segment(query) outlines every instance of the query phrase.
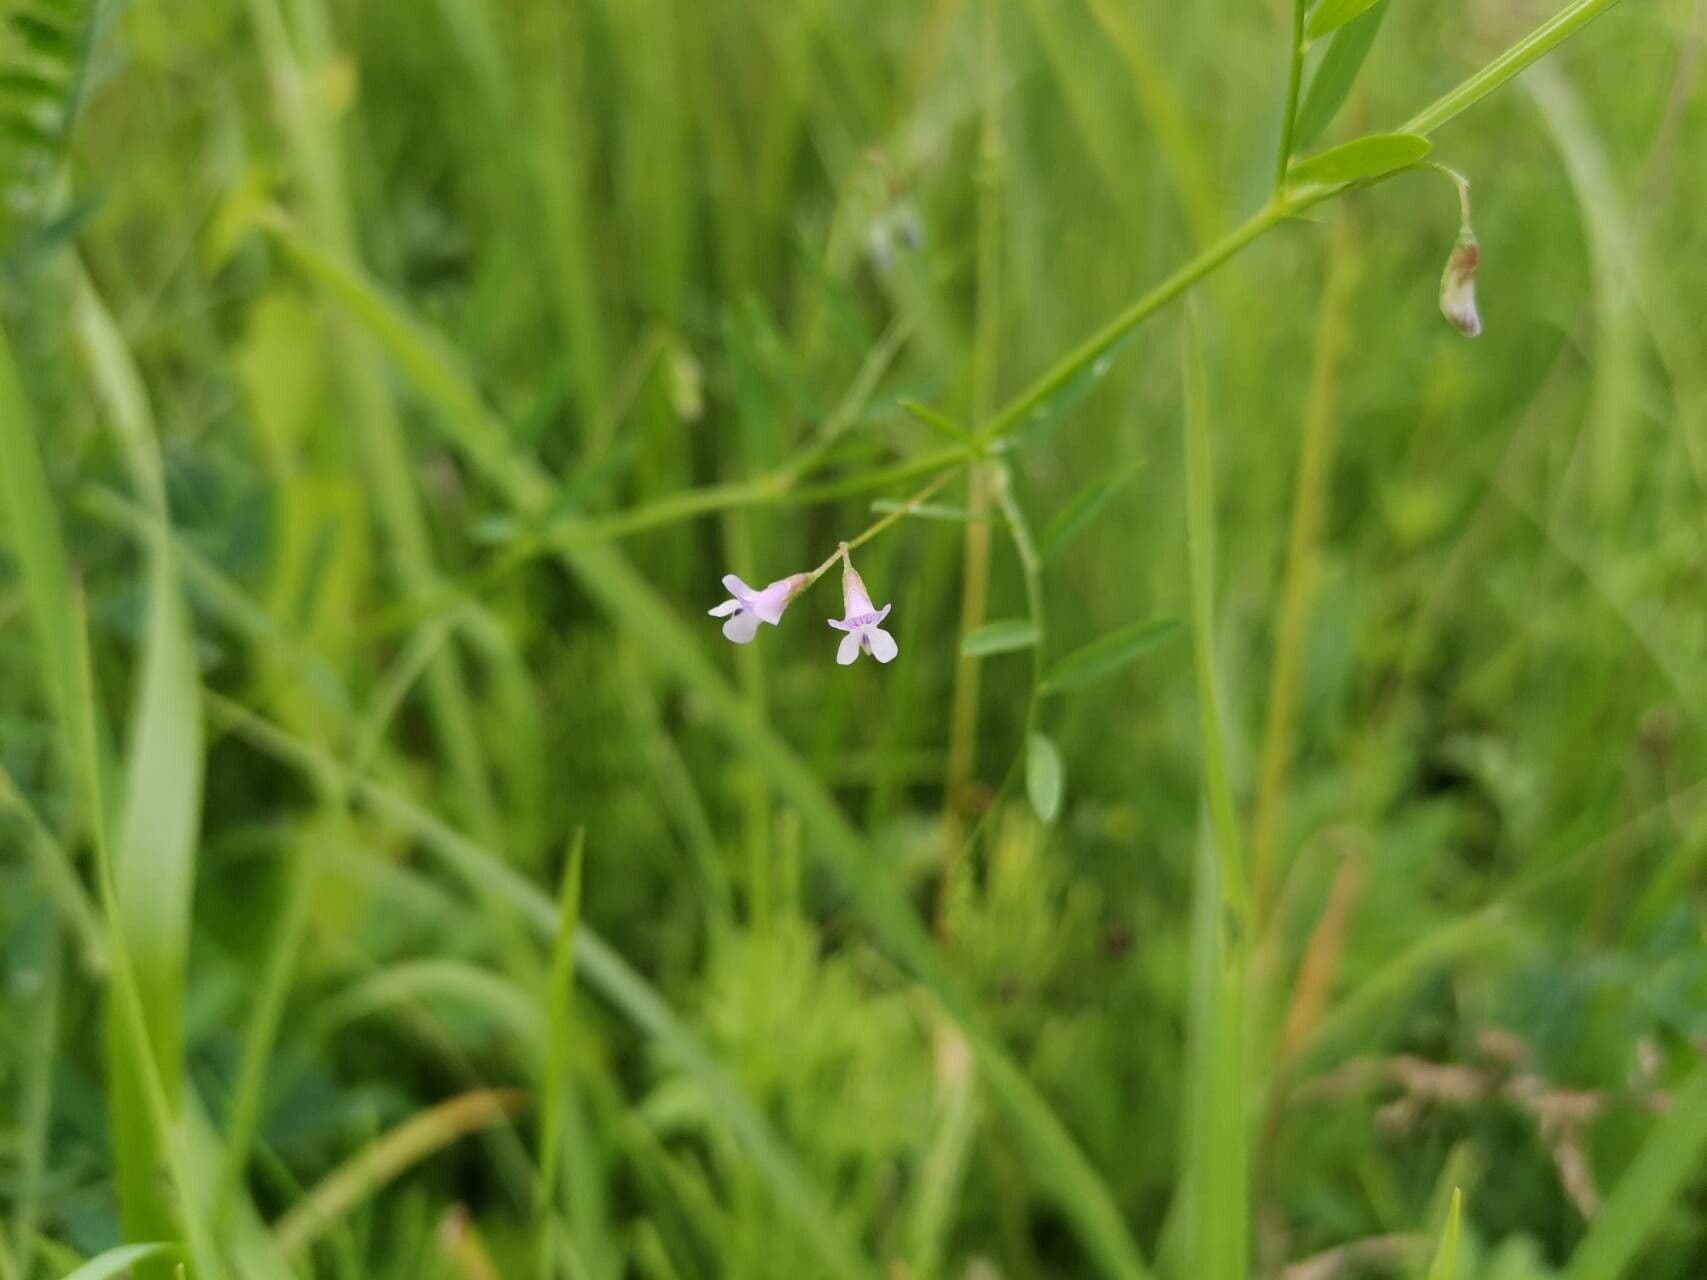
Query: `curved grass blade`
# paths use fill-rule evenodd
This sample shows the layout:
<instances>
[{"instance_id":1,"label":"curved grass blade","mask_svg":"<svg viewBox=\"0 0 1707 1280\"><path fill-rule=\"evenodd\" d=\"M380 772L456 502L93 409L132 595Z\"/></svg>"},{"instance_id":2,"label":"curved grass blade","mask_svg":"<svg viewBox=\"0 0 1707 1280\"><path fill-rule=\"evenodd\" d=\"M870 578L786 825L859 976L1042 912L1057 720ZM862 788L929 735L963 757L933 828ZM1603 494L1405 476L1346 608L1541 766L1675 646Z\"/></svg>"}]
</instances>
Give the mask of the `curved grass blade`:
<instances>
[{"instance_id":1,"label":"curved grass blade","mask_svg":"<svg viewBox=\"0 0 1707 1280\"><path fill-rule=\"evenodd\" d=\"M518 1091L481 1089L465 1093L410 1117L336 1168L278 1221L273 1232L280 1251L288 1257L303 1251L336 1222L413 1165L463 1137L504 1122L524 1105L527 1097Z\"/></svg>"},{"instance_id":2,"label":"curved grass blade","mask_svg":"<svg viewBox=\"0 0 1707 1280\"><path fill-rule=\"evenodd\" d=\"M1613 1280L1631 1273L1631 1266L1641 1249L1707 1157L1707 1065L1699 1065L1672 1097L1669 1111L1658 1120L1576 1250L1564 1274L1564 1280Z\"/></svg>"},{"instance_id":3,"label":"curved grass blade","mask_svg":"<svg viewBox=\"0 0 1707 1280\"><path fill-rule=\"evenodd\" d=\"M172 1116L178 1113L184 1081L185 978L201 804L203 750L198 671L187 609L172 549L164 478L153 419L142 383L120 332L86 278L78 271L74 287L73 330L89 375L125 457L132 484L156 521L145 543L147 609L125 766L125 785L111 867L118 918L146 1020L147 1038ZM174 1231L155 1176L162 1157L140 1087L139 1047L114 1014L110 1027L109 1089L127 1232L156 1237Z\"/></svg>"},{"instance_id":4,"label":"curved grass blade","mask_svg":"<svg viewBox=\"0 0 1707 1280\"><path fill-rule=\"evenodd\" d=\"M176 1245L158 1242L124 1245L108 1250L84 1263L66 1276L63 1280L108 1280L128 1273L139 1264L153 1260L166 1258L176 1253Z\"/></svg>"}]
</instances>

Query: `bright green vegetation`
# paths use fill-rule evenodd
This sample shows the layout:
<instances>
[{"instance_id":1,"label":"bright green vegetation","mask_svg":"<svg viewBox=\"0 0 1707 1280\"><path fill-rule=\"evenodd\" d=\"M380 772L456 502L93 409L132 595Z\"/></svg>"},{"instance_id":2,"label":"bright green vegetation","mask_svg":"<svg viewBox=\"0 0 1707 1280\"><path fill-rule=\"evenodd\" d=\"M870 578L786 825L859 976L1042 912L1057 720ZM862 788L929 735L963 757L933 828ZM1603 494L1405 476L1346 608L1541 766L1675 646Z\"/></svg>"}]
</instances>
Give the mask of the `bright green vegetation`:
<instances>
[{"instance_id":1,"label":"bright green vegetation","mask_svg":"<svg viewBox=\"0 0 1707 1280\"><path fill-rule=\"evenodd\" d=\"M1707 433L1707 2L958 0L13 0L0 21L0 1278L529 1277L1240 1280L1699 1280L1707 1265ZM824 577L740 649L706 616L730 571L755 587L816 569ZM900 647L895 662L835 665L843 541ZM1460 337L1435 297L1461 225L1457 173L1470 179L1482 337Z\"/></svg>"}]
</instances>

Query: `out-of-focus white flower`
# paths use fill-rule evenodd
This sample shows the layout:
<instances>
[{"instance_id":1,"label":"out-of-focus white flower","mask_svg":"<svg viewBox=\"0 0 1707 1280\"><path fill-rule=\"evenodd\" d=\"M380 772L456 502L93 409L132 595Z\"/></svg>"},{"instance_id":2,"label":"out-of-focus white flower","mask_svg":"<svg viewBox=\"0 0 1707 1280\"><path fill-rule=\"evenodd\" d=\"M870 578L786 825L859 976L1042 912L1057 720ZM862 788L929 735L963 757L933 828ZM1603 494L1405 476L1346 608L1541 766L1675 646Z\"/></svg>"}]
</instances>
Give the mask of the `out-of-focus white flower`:
<instances>
[{"instance_id":1,"label":"out-of-focus white flower","mask_svg":"<svg viewBox=\"0 0 1707 1280\"><path fill-rule=\"evenodd\" d=\"M1440 286L1439 303L1442 314L1464 336L1474 338L1482 333L1482 323L1476 301L1474 279L1480 256L1479 245L1473 233L1466 227L1459 234L1444 270Z\"/></svg>"},{"instance_id":2,"label":"out-of-focus white flower","mask_svg":"<svg viewBox=\"0 0 1707 1280\"><path fill-rule=\"evenodd\" d=\"M753 640L761 622L777 625L793 595L808 583L810 575L796 574L770 584L761 590L754 590L734 574L723 576L722 583L733 597L708 611L710 616L727 618L722 629L726 638L737 644L746 644Z\"/></svg>"},{"instance_id":3,"label":"out-of-focus white flower","mask_svg":"<svg viewBox=\"0 0 1707 1280\"><path fill-rule=\"evenodd\" d=\"M875 609L861 578L849 562L843 571L844 619L828 619L830 626L846 633L840 643L837 653L838 665L848 665L854 662L862 650L871 653L879 663L888 663L897 655L898 645L892 636L879 625L890 612L892 605L885 605L881 610Z\"/></svg>"}]
</instances>

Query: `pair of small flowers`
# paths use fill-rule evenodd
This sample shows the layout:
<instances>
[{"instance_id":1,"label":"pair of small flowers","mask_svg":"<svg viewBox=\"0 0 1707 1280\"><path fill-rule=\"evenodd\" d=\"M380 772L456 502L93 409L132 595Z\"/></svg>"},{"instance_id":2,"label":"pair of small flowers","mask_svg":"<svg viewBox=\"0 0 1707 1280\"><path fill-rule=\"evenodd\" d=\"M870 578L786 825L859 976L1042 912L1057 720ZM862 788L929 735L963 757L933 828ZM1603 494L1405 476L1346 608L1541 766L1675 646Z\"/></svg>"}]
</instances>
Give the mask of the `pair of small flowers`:
<instances>
[{"instance_id":1,"label":"pair of small flowers","mask_svg":"<svg viewBox=\"0 0 1707 1280\"><path fill-rule=\"evenodd\" d=\"M762 622L777 626L787 605L816 579L816 575L801 573L776 581L756 591L734 574L725 575L721 581L732 597L709 611L710 616L727 618L722 629L726 638L739 645L753 641ZM870 653L880 663L889 663L898 653L897 641L880 625L890 612L891 604L876 610L860 577L843 550L843 569L844 618L828 620L830 626L845 633L836 653L839 665L851 665L862 651Z\"/></svg>"}]
</instances>

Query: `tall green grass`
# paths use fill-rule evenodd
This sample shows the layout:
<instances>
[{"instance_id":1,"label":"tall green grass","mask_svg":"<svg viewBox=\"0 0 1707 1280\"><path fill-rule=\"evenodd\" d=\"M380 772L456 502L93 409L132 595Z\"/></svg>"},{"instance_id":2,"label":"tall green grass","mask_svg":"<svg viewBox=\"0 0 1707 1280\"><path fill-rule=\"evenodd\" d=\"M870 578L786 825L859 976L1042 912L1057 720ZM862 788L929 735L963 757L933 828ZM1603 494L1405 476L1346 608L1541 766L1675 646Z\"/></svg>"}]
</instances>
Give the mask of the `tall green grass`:
<instances>
[{"instance_id":1,"label":"tall green grass","mask_svg":"<svg viewBox=\"0 0 1707 1280\"><path fill-rule=\"evenodd\" d=\"M1701 601L1707 480L1701 335L1700 5L1576 0L1537 16L1336 0L1257 6L927 0L921 4L262 0L211 8L37 1L0 21L5 220L0 220L0 991L0 1275L485 1276L1303 1277L1330 1274L1682 1280L1702 1271L1704 884ZM846 543L901 645L896 663L835 666L836 572L734 653L705 616L724 572L762 583L824 565ZM1468 344L1440 320L1433 295L1458 209L1432 158L1472 179L1486 335Z\"/></svg>"}]
</instances>

